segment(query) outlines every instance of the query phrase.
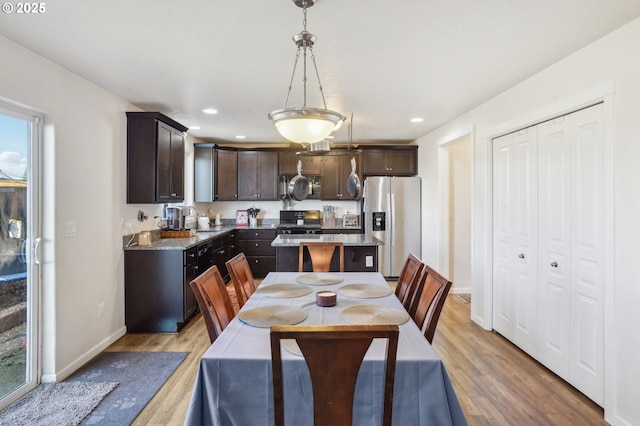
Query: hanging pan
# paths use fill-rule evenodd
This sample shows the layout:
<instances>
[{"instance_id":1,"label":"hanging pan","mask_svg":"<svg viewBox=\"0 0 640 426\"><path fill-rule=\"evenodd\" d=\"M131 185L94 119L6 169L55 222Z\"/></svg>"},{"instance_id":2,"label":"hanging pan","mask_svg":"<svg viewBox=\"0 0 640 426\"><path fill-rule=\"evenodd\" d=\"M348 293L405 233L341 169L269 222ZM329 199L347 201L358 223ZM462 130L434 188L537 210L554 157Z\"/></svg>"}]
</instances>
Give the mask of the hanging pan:
<instances>
[{"instance_id":1,"label":"hanging pan","mask_svg":"<svg viewBox=\"0 0 640 426\"><path fill-rule=\"evenodd\" d=\"M359 176L356 173L356 162L355 157L352 157L351 160L352 169L351 173L347 179L347 189L351 197L355 199L359 199L361 192L361 184Z\"/></svg>"},{"instance_id":2,"label":"hanging pan","mask_svg":"<svg viewBox=\"0 0 640 426\"><path fill-rule=\"evenodd\" d=\"M288 191L289 195L293 200L297 201L301 201L307 198L307 196L311 193L311 189L310 182L301 173L301 162L302 161L298 160L297 170L298 174L289 181L288 187Z\"/></svg>"}]
</instances>

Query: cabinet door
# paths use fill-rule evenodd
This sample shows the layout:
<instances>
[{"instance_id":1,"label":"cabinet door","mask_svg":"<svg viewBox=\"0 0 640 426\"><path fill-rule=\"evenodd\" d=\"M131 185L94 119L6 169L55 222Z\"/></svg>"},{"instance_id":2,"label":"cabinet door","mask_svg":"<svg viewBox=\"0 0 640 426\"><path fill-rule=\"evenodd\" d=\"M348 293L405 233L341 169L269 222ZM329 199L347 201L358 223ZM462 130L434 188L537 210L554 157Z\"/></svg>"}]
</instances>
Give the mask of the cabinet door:
<instances>
[{"instance_id":1,"label":"cabinet door","mask_svg":"<svg viewBox=\"0 0 640 426\"><path fill-rule=\"evenodd\" d=\"M258 198L263 201L270 200L278 200L278 190L277 186L278 170L278 152L259 152L259 172L257 185L259 189Z\"/></svg>"},{"instance_id":2,"label":"cabinet door","mask_svg":"<svg viewBox=\"0 0 640 426\"><path fill-rule=\"evenodd\" d=\"M182 134L164 123L158 122L157 134L156 193L156 200L159 202L173 202L183 200L184 198L183 188L184 184L184 138Z\"/></svg>"},{"instance_id":3,"label":"cabinet door","mask_svg":"<svg viewBox=\"0 0 640 426\"><path fill-rule=\"evenodd\" d=\"M417 174L416 166L417 162L417 151L412 149L411 150L399 149L392 149L387 151L386 160L388 171L391 174L395 176L413 176Z\"/></svg>"},{"instance_id":4,"label":"cabinet door","mask_svg":"<svg viewBox=\"0 0 640 426\"><path fill-rule=\"evenodd\" d=\"M194 202L210 202L215 200L215 176L216 172L215 149L213 146L194 146Z\"/></svg>"},{"instance_id":5,"label":"cabinet door","mask_svg":"<svg viewBox=\"0 0 640 426\"><path fill-rule=\"evenodd\" d=\"M386 159L387 155L385 150L373 149L367 149L363 151L364 161L364 175L387 175L388 173Z\"/></svg>"},{"instance_id":6,"label":"cabinet door","mask_svg":"<svg viewBox=\"0 0 640 426\"><path fill-rule=\"evenodd\" d=\"M198 275L198 267L196 262L193 262L185 266L185 270L184 272L185 276L184 283L184 318L187 319L191 317L196 311L197 305L197 301L194 294L190 284Z\"/></svg>"},{"instance_id":7,"label":"cabinet door","mask_svg":"<svg viewBox=\"0 0 640 426\"><path fill-rule=\"evenodd\" d=\"M238 200L257 200L259 193L258 181L259 171L259 153L255 151L243 151L237 153L238 161L237 186L238 186Z\"/></svg>"},{"instance_id":8,"label":"cabinet door","mask_svg":"<svg viewBox=\"0 0 640 426\"><path fill-rule=\"evenodd\" d=\"M279 174L297 174L297 163L299 159L302 164L302 174L306 176L319 175L321 174L322 160L322 156L318 156L298 155L294 152L279 152Z\"/></svg>"},{"instance_id":9,"label":"cabinet door","mask_svg":"<svg viewBox=\"0 0 640 426\"><path fill-rule=\"evenodd\" d=\"M340 195L341 187L339 180L339 175L340 171L339 168L340 164L338 156L324 156L322 160L322 193L321 198L324 200L337 200L341 199Z\"/></svg>"},{"instance_id":10,"label":"cabinet door","mask_svg":"<svg viewBox=\"0 0 640 426\"><path fill-rule=\"evenodd\" d=\"M238 154L236 151L224 150L216 150L217 161L216 180L216 195L215 200L220 201L234 201L238 199Z\"/></svg>"}]
</instances>

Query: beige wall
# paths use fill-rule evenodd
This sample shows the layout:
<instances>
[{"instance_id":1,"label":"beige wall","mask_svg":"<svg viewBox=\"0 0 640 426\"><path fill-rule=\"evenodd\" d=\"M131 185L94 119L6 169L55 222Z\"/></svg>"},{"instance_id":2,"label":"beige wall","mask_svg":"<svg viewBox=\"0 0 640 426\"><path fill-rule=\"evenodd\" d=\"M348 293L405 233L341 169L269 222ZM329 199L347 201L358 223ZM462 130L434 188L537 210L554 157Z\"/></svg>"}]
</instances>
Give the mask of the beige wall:
<instances>
[{"instance_id":1,"label":"beige wall","mask_svg":"<svg viewBox=\"0 0 640 426\"><path fill-rule=\"evenodd\" d=\"M638 162L640 158L640 126L638 102L640 98L640 56L636 54L640 38L640 18L537 74L418 140L422 175L424 163L435 167L440 143L473 131L472 272L472 318L486 328L491 328L491 235L490 154L489 145L492 137L571 111L599 99L605 101L605 124L607 151L612 158L605 158L611 180L607 181L610 203L607 229L610 245L607 251L610 261L606 264L605 327L605 414L608 421L615 424L640 424L640 385L640 364L636 361L640 349L640 334L637 330L638 317L635 301L640 299L640 274L635 257L639 247L640 223L637 219L640 211L640 197L635 182L640 181ZM423 202L430 207L423 212L423 241L427 241L424 254L438 261L439 230L436 225L441 218L430 216L439 209L430 205L439 203L438 186L438 171L427 170L423 176Z\"/></svg>"}]
</instances>

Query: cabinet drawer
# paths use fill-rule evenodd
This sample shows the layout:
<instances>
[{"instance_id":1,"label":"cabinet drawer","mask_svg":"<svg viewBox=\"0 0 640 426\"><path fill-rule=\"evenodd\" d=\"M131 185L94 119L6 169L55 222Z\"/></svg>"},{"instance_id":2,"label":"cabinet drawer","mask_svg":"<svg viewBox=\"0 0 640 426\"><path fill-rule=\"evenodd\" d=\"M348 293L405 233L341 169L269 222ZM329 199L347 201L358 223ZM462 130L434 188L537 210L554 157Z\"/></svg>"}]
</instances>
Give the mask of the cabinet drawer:
<instances>
[{"instance_id":1,"label":"cabinet drawer","mask_svg":"<svg viewBox=\"0 0 640 426\"><path fill-rule=\"evenodd\" d=\"M276 229L243 229L236 231L238 240L254 240L256 239L269 240L269 242L276 238Z\"/></svg>"},{"instance_id":2,"label":"cabinet drawer","mask_svg":"<svg viewBox=\"0 0 640 426\"><path fill-rule=\"evenodd\" d=\"M276 261L275 256L247 256L247 260L250 266L252 272L255 278L264 278L269 272L273 272L277 269L275 267Z\"/></svg>"},{"instance_id":3,"label":"cabinet drawer","mask_svg":"<svg viewBox=\"0 0 640 426\"><path fill-rule=\"evenodd\" d=\"M238 252L244 252L246 257L253 256L275 256L275 248L271 246L272 240L240 240L238 243Z\"/></svg>"}]
</instances>

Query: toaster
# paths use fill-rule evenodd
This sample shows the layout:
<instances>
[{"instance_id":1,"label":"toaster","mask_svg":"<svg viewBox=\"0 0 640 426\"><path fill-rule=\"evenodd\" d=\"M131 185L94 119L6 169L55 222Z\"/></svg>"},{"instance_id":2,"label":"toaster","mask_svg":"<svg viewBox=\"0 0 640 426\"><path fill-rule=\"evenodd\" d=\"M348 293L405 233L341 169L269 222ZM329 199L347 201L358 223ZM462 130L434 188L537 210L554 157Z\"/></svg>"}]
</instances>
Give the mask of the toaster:
<instances>
[{"instance_id":1,"label":"toaster","mask_svg":"<svg viewBox=\"0 0 640 426\"><path fill-rule=\"evenodd\" d=\"M344 215L343 216L343 227L355 227L359 226L359 215L353 214L346 214Z\"/></svg>"}]
</instances>

